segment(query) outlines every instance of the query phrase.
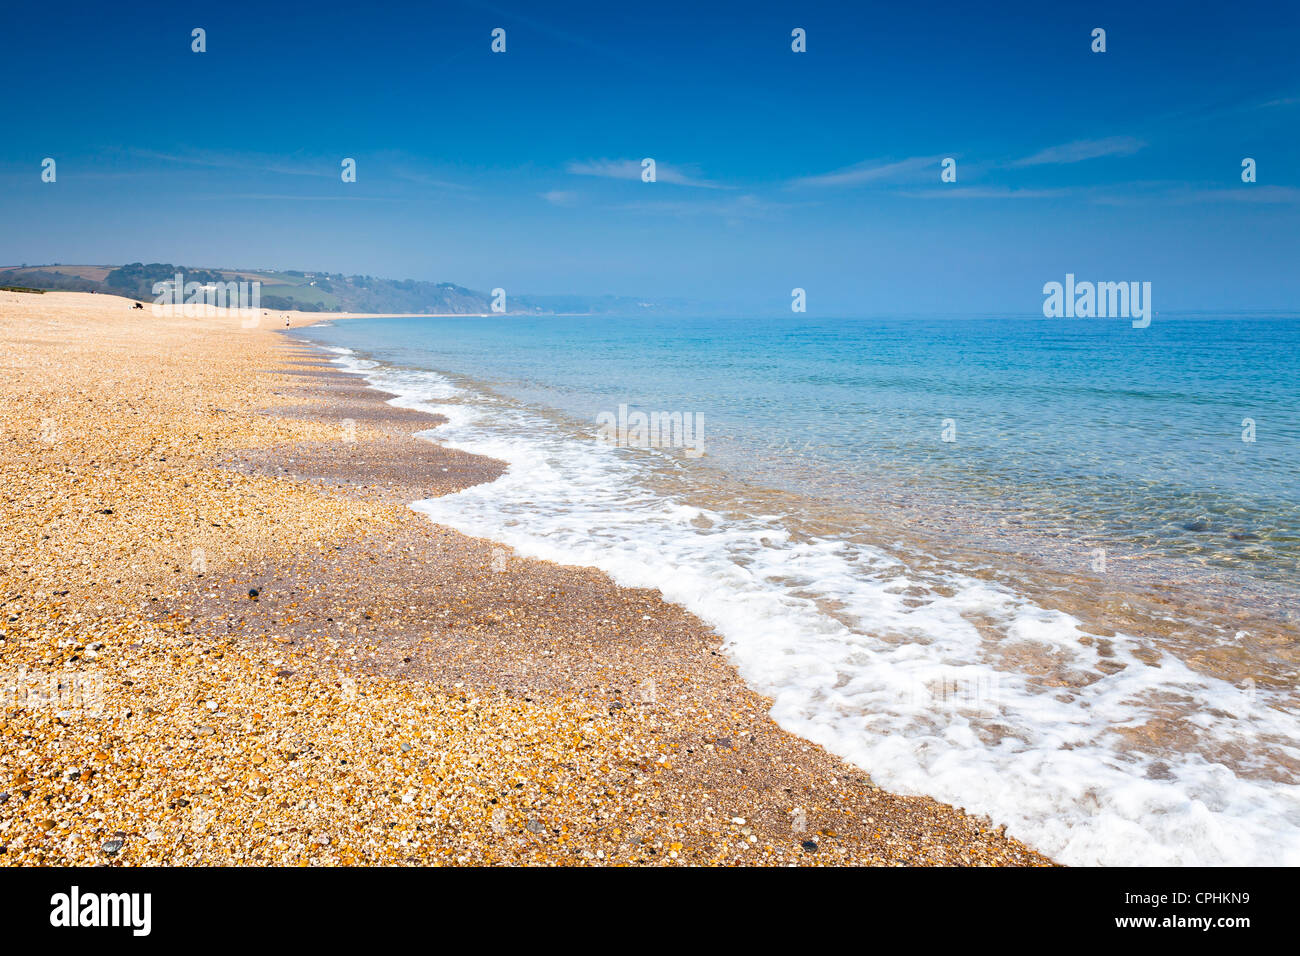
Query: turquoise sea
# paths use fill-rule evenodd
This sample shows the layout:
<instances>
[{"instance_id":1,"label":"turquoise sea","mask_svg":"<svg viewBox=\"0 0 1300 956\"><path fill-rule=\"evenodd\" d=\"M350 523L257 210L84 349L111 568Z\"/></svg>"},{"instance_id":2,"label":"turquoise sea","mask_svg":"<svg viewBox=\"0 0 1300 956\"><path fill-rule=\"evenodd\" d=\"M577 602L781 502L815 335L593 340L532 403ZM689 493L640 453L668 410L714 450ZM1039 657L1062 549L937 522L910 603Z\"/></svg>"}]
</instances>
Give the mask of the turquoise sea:
<instances>
[{"instance_id":1,"label":"turquoise sea","mask_svg":"<svg viewBox=\"0 0 1300 956\"><path fill-rule=\"evenodd\" d=\"M338 363L411 404L450 418L428 437L505 460L511 468L499 482L414 505L438 522L500 541L523 554L600 567L622 583L657 587L714 626L742 675L774 700L775 719L866 768L885 787L935 796L985 814L1063 862L1300 863L1300 601L1300 318L1288 315L1157 315L1145 330L1120 320L1003 317L723 318L680 316L524 316L332 320L291 334L330 348ZM669 422L656 437L636 430L637 412Z\"/></svg>"}]
</instances>

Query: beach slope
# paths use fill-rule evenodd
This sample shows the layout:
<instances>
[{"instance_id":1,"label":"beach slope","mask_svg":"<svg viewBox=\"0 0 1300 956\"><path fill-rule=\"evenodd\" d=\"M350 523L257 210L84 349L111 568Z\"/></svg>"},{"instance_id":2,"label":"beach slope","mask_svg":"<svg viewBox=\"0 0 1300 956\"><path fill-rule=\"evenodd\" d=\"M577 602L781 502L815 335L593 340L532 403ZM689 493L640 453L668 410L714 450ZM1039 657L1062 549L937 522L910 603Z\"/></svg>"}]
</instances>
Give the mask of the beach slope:
<instances>
[{"instance_id":1,"label":"beach slope","mask_svg":"<svg viewBox=\"0 0 1300 956\"><path fill-rule=\"evenodd\" d=\"M160 317L116 297L0 292L0 342L4 367L0 661L0 864L988 864L1043 865L1051 862L980 820L927 798L883 792L861 771L773 724L766 699L745 688L707 626L653 592L618 588L600 572L522 559L493 544L432 525L408 503L493 479L502 466L412 436L437 420L386 404L386 396L331 368L318 351L232 315Z\"/></svg>"}]
</instances>

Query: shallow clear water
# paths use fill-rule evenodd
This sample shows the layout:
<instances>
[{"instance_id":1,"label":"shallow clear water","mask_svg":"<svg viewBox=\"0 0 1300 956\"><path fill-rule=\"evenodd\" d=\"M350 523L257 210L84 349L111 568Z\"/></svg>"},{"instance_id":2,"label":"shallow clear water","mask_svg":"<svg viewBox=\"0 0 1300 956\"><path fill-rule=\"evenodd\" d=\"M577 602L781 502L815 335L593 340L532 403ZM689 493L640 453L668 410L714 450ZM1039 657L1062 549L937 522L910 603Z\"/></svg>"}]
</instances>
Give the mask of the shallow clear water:
<instances>
[{"instance_id":1,"label":"shallow clear water","mask_svg":"<svg viewBox=\"0 0 1300 956\"><path fill-rule=\"evenodd\" d=\"M1162 319L1139 331L1122 321L980 319L744 320L733 319L512 317L508 318L365 320L309 333L317 341L350 345L391 363L439 369L471 377L508 396L553 407L595 427L597 415L626 403L634 409L702 414L706 452L730 474L780 487L853 499L921 485L942 494L968 496L973 507L1021 514L1023 521L1082 537L1095 534L1177 555L1193 555L1242 573L1300 583L1300 321L1283 317ZM1254 442L1242 441L1245 418L1255 421Z\"/></svg>"},{"instance_id":2,"label":"shallow clear water","mask_svg":"<svg viewBox=\"0 0 1300 956\"><path fill-rule=\"evenodd\" d=\"M1300 660L1294 617L1300 573L1300 323L1293 317L1156 318L1146 330L1109 320L945 319L753 320L517 317L334 321L294 333L341 351L339 361L409 403L450 417L435 438L510 463L501 481L417 505L439 522L505 542L525 554L601 567L622 583L656 587L715 626L744 677L773 698L778 721L862 765L885 787L935 796L985 814L1064 862L1300 862L1300 733L1294 679ZM613 447L600 441L599 415L620 408L701 417L702 457L669 439L665 447Z\"/></svg>"}]
</instances>

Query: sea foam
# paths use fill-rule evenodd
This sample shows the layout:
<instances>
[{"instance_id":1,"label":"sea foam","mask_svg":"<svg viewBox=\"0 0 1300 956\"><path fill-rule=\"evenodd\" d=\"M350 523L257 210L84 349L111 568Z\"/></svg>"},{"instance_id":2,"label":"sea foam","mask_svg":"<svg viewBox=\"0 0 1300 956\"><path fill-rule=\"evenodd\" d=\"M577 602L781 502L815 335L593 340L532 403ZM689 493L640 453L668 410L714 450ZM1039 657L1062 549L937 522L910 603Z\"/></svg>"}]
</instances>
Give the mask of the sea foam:
<instances>
[{"instance_id":1,"label":"sea foam","mask_svg":"<svg viewBox=\"0 0 1300 956\"><path fill-rule=\"evenodd\" d=\"M1067 864L1153 865L1300 864L1300 787L1270 778L1271 767L1300 760L1300 722L1262 690L1256 695L1193 670L1134 636L1119 634L1107 641L1106 658L1071 615L1036 604L1008 589L952 570L915 570L884 550L844 540L793 535L778 516L728 516L654 489L636 453L577 438L537 411L462 387L438 373L382 367L336 348L338 365L397 395L392 404L440 414L449 421L422 435L449 447L500 459L509 465L499 480L412 505L439 524L506 544L522 555L602 569L621 585L656 589L715 628L737 669L751 686L774 699L772 716L781 726L821 745L867 771L878 784L898 793L929 795L1006 826L1009 834ZM1143 726L1176 710L1186 745L1179 753L1144 744ZM1050 687L1016 668L1017 649L1030 649L1073 679ZM1235 772L1214 756L1226 746L1243 755Z\"/></svg>"}]
</instances>

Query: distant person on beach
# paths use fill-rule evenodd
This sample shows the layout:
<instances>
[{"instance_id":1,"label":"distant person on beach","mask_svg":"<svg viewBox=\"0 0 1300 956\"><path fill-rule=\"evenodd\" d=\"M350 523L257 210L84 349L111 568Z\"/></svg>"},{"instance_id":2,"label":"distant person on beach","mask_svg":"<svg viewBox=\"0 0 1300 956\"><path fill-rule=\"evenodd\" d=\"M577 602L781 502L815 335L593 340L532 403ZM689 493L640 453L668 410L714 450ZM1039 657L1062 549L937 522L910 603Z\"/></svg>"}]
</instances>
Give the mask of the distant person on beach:
<instances>
[{"instance_id":1,"label":"distant person on beach","mask_svg":"<svg viewBox=\"0 0 1300 956\"><path fill-rule=\"evenodd\" d=\"M286 315L285 318L285 327L288 328L290 327L290 319L288 315Z\"/></svg>"}]
</instances>

